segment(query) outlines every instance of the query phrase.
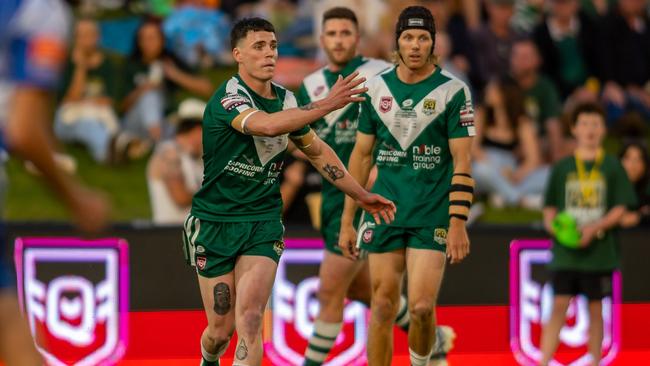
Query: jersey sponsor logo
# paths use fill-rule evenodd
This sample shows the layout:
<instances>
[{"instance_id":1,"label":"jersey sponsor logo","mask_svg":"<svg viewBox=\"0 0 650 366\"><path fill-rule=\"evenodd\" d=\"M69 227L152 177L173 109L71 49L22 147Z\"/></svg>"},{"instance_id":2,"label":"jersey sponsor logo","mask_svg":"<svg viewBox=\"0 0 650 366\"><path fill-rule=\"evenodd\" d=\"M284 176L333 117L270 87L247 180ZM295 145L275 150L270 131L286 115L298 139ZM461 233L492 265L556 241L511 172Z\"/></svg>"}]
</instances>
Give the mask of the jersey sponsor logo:
<instances>
[{"instance_id":1,"label":"jersey sponsor logo","mask_svg":"<svg viewBox=\"0 0 650 366\"><path fill-rule=\"evenodd\" d=\"M388 96L382 96L380 99L380 110L382 113L386 113L390 111L392 107L393 98Z\"/></svg>"},{"instance_id":2,"label":"jersey sponsor logo","mask_svg":"<svg viewBox=\"0 0 650 366\"><path fill-rule=\"evenodd\" d=\"M318 97L319 96L325 91L325 86L323 85L319 85L314 91L314 96Z\"/></svg>"},{"instance_id":3,"label":"jersey sponsor logo","mask_svg":"<svg viewBox=\"0 0 650 366\"><path fill-rule=\"evenodd\" d=\"M402 106L404 108L409 108L413 106L413 100L411 99L407 99L403 101Z\"/></svg>"},{"instance_id":4,"label":"jersey sponsor logo","mask_svg":"<svg viewBox=\"0 0 650 366\"><path fill-rule=\"evenodd\" d=\"M436 228L434 231L434 238L433 238L435 242L441 245L446 245L447 241L447 230L443 228Z\"/></svg>"},{"instance_id":5,"label":"jersey sponsor logo","mask_svg":"<svg viewBox=\"0 0 650 366\"><path fill-rule=\"evenodd\" d=\"M516 359L523 365L538 364L541 356L540 341L543 324L547 324L553 309L553 292L547 267L552 257L550 240L514 240L510 246L510 345ZM590 356L588 352L589 324L589 302L585 296L579 295L572 298L567 314L566 321L559 335L560 347L565 351L557 354L550 364L576 366L590 364ZM620 272L614 272L612 286L612 295L602 299L603 334L602 349L603 355L600 365L608 365L612 363L621 347L620 312L614 304L621 304L621 281Z\"/></svg>"},{"instance_id":6,"label":"jersey sponsor logo","mask_svg":"<svg viewBox=\"0 0 650 366\"><path fill-rule=\"evenodd\" d=\"M412 157L413 163L412 167L416 170L423 169L431 170L441 163L442 158L441 157L442 148L438 146L432 145L422 144L417 146L413 146L412 151Z\"/></svg>"},{"instance_id":7,"label":"jersey sponsor logo","mask_svg":"<svg viewBox=\"0 0 650 366\"><path fill-rule=\"evenodd\" d=\"M196 264L199 269L204 270L206 266L207 262L207 258L204 256L197 256L196 259Z\"/></svg>"},{"instance_id":8,"label":"jersey sponsor logo","mask_svg":"<svg viewBox=\"0 0 650 366\"><path fill-rule=\"evenodd\" d=\"M436 100L434 99L424 99L423 104L423 108L422 110L425 115L430 115L434 114L436 106Z\"/></svg>"},{"instance_id":9,"label":"jersey sponsor logo","mask_svg":"<svg viewBox=\"0 0 650 366\"><path fill-rule=\"evenodd\" d=\"M221 99L221 103L223 107L226 111L230 111L239 106L246 104L251 104L250 100L245 96L238 94L232 93L228 93Z\"/></svg>"},{"instance_id":10,"label":"jersey sponsor logo","mask_svg":"<svg viewBox=\"0 0 650 366\"><path fill-rule=\"evenodd\" d=\"M469 127L474 126L474 113L471 101L468 100L460 111L460 123L462 127Z\"/></svg>"},{"instance_id":11,"label":"jersey sponsor logo","mask_svg":"<svg viewBox=\"0 0 650 366\"><path fill-rule=\"evenodd\" d=\"M284 241L280 240L278 241L276 241L273 246L273 250L275 251L278 256L281 256L284 250L285 246Z\"/></svg>"},{"instance_id":12,"label":"jersey sponsor logo","mask_svg":"<svg viewBox=\"0 0 650 366\"><path fill-rule=\"evenodd\" d=\"M125 352L128 329L128 244L122 239L106 239L87 241L70 238L25 238L16 240L15 250L19 297L35 341L35 345L48 365L71 365L76 366L116 364Z\"/></svg>"}]
</instances>

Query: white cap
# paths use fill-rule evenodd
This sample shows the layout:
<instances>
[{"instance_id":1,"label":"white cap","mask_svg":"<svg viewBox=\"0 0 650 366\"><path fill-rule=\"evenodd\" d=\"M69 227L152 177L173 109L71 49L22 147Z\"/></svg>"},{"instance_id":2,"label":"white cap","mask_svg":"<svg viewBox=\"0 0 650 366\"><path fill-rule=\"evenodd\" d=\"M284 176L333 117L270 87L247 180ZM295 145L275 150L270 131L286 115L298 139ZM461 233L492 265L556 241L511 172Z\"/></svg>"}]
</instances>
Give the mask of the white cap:
<instances>
[{"instance_id":1,"label":"white cap","mask_svg":"<svg viewBox=\"0 0 650 366\"><path fill-rule=\"evenodd\" d=\"M178 108L177 116L179 120L188 119L202 119L206 107L206 103L201 100L194 98L188 98L181 102Z\"/></svg>"}]
</instances>

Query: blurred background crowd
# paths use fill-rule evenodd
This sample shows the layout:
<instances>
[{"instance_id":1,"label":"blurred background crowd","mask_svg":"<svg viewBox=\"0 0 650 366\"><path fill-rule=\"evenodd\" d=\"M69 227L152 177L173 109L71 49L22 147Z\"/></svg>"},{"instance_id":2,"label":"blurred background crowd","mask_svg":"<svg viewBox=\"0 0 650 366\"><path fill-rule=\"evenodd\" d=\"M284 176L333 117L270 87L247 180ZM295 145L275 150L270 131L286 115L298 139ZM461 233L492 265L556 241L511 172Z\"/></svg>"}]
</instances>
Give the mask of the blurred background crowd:
<instances>
[{"instance_id":1,"label":"blurred background crowd","mask_svg":"<svg viewBox=\"0 0 650 366\"><path fill-rule=\"evenodd\" d=\"M605 145L609 152L619 155L639 197L643 225L650 225L650 200L647 141L650 118L650 2L646 0L434 0L418 1L378 0L79 0L68 60L54 118L52 134L58 142L57 163L106 189L115 203L117 220L150 219L159 224L182 223L202 176L201 117L207 101L218 85L236 71L229 46L230 26L241 17L260 16L270 20L276 26L280 57L276 69L276 81L295 90L306 75L326 63L318 41L322 13L330 7L342 5L352 8L360 19L362 39L359 51L363 56L390 59L394 46L395 15L407 5L420 4L432 10L437 30L435 50L440 66L468 83L473 95L477 119L473 172L480 194L471 214L471 221L518 223L538 222L550 164L573 153L573 142L566 118L576 104L586 101L600 102L606 110L609 133ZM289 158L282 185L287 224L318 226L320 175L303 162ZM47 210L42 201L38 212L23 212L22 200L41 200L39 194L17 194L9 196L9 218L57 216L57 209ZM25 175L38 173L28 164L9 164L14 185L29 184Z\"/></svg>"}]
</instances>

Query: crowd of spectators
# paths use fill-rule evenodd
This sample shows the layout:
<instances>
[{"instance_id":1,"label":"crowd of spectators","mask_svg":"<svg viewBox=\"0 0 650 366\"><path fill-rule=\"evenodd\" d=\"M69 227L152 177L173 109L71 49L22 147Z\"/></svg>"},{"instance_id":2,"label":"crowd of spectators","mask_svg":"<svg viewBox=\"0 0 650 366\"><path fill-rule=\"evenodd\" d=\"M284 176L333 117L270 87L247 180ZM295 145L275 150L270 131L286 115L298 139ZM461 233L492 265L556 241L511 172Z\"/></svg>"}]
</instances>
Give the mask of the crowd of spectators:
<instances>
[{"instance_id":1,"label":"crowd of spectators","mask_svg":"<svg viewBox=\"0 0 650 366\"><path fill-rule=\"evenodd\" d=\"M332 6L343 5L354 9L359 17L362 31L361 54L390 60L394 50L394 15L407 5L418 4L428 7L434 16L437 30L435 51L439 65L469 84L475 104L478 134L474 148L474 172L481 201L496 207L511 206L539 209L550 164L572 153L574 145L564 118L576 104L588 101L600 102L606 108L610 139L625 144L620 156L639 193L646 220L648 215L648 169L646 125L650 120L650 2L645 0L328 0L127 0L122 16L137 20L137 26L102 37L103 26L116 20L102 18L103 10L99 5L81 7L54 124L54 133L60 141L82 143L97 163L107 164L149 156L170 155L169 146L181 146L189 125L172 123L180 102L191 95L205 102L216 88L213 75L220 68L232 64L228 36L232 23L241 17L260 16L268 19L276 26L280 57L276 71L278 80L291 88L297 87L303 76L323 64L324 57L318 46L321 13ZM287 171L287 187L293 187L296 194L305 181L313 188L304 190L313 198L314 184L308 167L296 165ZM131 37L131 49L105 50L101 41L112 37ZM303 197L295 197L293 205L302 205Z\"/></svg>"}]
</instances>

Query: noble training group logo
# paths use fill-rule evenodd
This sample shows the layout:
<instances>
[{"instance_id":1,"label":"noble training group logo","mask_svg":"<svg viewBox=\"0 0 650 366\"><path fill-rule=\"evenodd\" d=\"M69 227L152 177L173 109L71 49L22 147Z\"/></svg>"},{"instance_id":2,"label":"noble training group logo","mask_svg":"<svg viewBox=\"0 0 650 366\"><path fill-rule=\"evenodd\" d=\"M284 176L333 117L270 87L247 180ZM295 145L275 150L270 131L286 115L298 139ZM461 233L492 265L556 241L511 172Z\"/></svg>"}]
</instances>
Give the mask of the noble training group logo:
<instances>
[{"instance_id":1,"label":"noble training group logo","mask_svg":"<svg viewBox=\"0 0 650 366\"><path fill-rule=\"evenodd\" d=\"M516 240L511 243L510 252L510 341L512 352L521 365L537 365L541 358L540 343L542 327L548 320L552 311L553 293L546 267L552 256L550 249L552 244L549 240ZM567 313L567 320L560 334L560 345L551 364L556 365L580 366L589 364L590 356L587 349L589 323L588 302L584 296L578 296L573 299ZM602 348L603 356L600 365L608 365L613 362L621 347L621 318L620 314L621 294L621 277L619 272L615 272L613 279L613 296L604 298L602 302L604 329Z\"/></svg>"},{"instance_id":2,"label":"noble training group logo","mask_svg":"<svg viewBox=\"0 0 650 366\"><path fill-rule=\"evenodd\" d=\"M322 240L301 239L299 244L314 243L308 247L320 249L286 249L278 264L274 288L270 302L271 316L266 318L270 323L265 324L265 354L274 365L302 365L304 361L303 355L313 331L318 309L317 293L319 285L318 270L323 257ZM357 366L366 365L365 348L367 338L368 314L366 309L361 303L349 302L344 306L343 327L324 366ZM292 244L289 238L287 245Z\"/></svg>"},{"instance_id":3,"label":"noble training group logo","mask_svg":"<svg viewBox=\"0 0 650 366\"><path fill-rule=\"evenodd\" d=\"M122 239L106 239L89 241L67 238L18 238L15 243L15 257L18 285L19 301L28 321L36 346L48 365L64 365L87 366L116 364L125 352L127 340L128 292L128 244Z\"/></svg>"},{"instance_id":4,"label":"noble training group logo","mask_svg":"<svg viewBox=\"0 0 650 366\"><path fill-rule=\"evenodd\" d=\"M380 99L380 105L379 105L381 113L386 113L390 111L392 108L392 103L393 99L392 97L382 96Z\"/></svg>"}]
</instances>

